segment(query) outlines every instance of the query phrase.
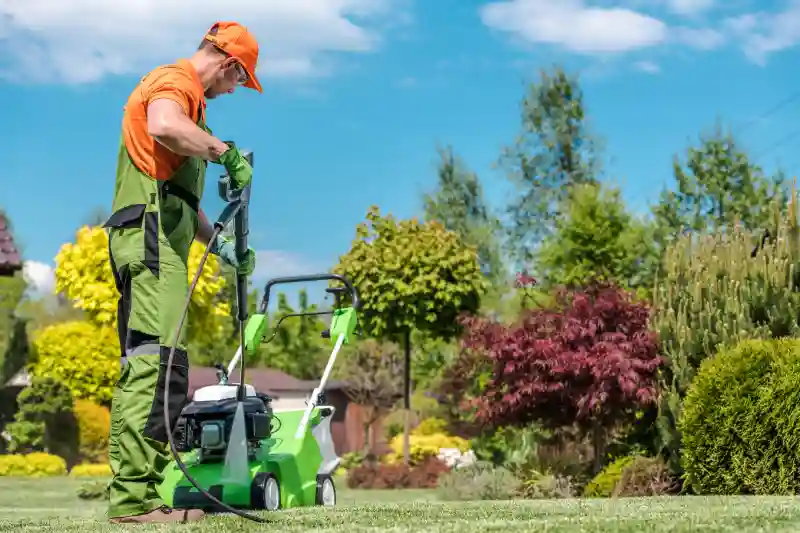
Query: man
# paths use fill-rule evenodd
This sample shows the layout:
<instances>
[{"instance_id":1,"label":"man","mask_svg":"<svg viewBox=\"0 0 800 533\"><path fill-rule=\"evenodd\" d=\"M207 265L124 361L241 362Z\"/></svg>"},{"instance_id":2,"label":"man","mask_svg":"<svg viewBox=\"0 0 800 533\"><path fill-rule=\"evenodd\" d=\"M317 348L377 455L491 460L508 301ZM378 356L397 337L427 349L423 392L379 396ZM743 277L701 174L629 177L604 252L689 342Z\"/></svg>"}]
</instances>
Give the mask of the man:
<instances>
[{"instance_id":1,"label":"man","mask_svg":"<svg viewBox=\"0 0 800 533\"><path fill-rule=\"evenodd\" d=\"M201 510L179 511L167 508L155 490L163 478L161 472L171 458L163 416L163 400L166 362L188 293L188 253L194 238L205 244L225 262L248 276L254 268L255 254L251 248L243 259L236 256L233 242L220 237L209 243L213 228L199 206L208 161L222 165L237 188L249 184L253 169L235 146L215 138L205 124L206 99L233 92L237 84L263 92L255 73L259 50L256 38L236 22L218 22L210 28L193 57L160 67L144 77L131 94L124 110L112 215L107 222L111 266L119 293L118 326L121 349L121 375L112 399L109 456L113 477L110 483L109 519L113 522L176 522L200 520L204 515ZM188 361L185 334L181 334L173 360L169 404L173 429L188 394Z\"/></svg>"}]
</instances>

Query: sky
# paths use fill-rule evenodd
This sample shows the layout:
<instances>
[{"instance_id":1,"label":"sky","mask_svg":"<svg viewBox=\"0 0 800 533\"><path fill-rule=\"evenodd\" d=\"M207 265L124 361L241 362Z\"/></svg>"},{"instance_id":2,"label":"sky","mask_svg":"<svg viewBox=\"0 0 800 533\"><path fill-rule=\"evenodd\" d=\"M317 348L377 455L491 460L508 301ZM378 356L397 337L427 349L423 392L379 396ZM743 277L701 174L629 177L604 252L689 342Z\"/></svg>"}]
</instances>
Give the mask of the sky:
<instances>
[{"instance_id":1,"label":"sky","mask_svg":"<svg viewBox=\"0 0 800 533\"><path fill-rule=\"evenodd\" d=\"M603 139L607 179L621 187L629 208L644 214L664 187L672 187L672 158L721 121L735 131L755 161L771 172L779 165L792 176L799 166L800 112L800 0L497 0L181 0L122 2L91 0L0 0L0 100L4 102L0 138L3 153L0 204L9 214L26 259L26 273L39 292L52 291L53 257L98 208L108 211L112 200L122 107L138 80L154 67L191 55L205 32L216 20L236 20L249 27L260 41L259 74L265 93L242 90L209 103L208 122L216 136L255 151L250 243L257 251L256 284L271 277L326 272L347 249L371 204L402 218L421 214L421 195L435 186L437 146L450 145L481 177L491 202L500 208L514 191L494 164L503 148L513 142L520 129L519 102L540 69L559 64L580 75L591 128ZM212 219L222 209L213 184L220 171L211 164L203 207Z\"/></svg>"}]
</instances>

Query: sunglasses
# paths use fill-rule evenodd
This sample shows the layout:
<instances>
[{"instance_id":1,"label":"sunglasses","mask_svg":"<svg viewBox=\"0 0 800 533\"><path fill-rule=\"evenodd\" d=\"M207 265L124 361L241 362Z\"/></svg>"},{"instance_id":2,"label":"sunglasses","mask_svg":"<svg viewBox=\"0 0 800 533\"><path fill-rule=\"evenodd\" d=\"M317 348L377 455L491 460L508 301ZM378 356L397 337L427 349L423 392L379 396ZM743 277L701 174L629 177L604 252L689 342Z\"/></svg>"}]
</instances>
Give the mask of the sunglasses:
<instances>
[{"instance_id":1,"label":"sunglasses","mask_svg":"<svg viewBox=\"0 0 800 533\"><path fill-rule=\"evenodd\" d=\"M243 85L247 83L249 78L248 74L240 62L234 63L234 68L237 75L237 80L238 84Z\"/></svg>"}]
</instances>

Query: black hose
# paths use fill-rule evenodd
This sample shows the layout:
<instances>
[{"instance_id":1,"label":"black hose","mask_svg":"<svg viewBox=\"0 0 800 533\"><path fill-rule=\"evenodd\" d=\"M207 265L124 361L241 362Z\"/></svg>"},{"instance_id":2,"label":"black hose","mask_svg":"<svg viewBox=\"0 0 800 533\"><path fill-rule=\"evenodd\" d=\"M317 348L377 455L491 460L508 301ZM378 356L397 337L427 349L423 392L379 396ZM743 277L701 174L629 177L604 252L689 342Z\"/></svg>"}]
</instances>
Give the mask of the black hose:
<instances>
[{"instance_id":1,"label":"black hose","mask_svg":"<svg viewBox=\"0 0 800 533\"><path fill-rule=\"evenodd\" d=\"M224 509L243 518L260 523L270 523L266 519L240 510L226 504L218 499L200 486L196 480L190 475L180 457L174 442L170 420L169 405L169 396L171 372L174 354L177 348L178 340L190 307L192 295L195 289L210 251L210 245L208 245L202 257L198 269L190 286L182 315L174 334L174 340L168 357L166 370L164 396L164 409L163 413L169 446L173 457L186 478L194 487L208 499ZM216 227L209 242L214 242L222 228ZM240 328L244 329L244 324L240 323ZM240 348L244 351L244 345Z\"/></svg>"}]
</instances>

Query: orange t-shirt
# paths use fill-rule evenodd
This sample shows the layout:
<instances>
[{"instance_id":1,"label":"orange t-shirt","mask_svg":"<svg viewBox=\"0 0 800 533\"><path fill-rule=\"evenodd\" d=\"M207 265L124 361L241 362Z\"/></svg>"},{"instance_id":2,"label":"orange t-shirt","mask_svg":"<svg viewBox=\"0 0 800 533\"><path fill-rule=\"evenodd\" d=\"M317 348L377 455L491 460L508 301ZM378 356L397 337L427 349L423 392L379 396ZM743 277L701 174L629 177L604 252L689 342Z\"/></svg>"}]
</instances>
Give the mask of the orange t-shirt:
<instances>
[{"instance_id":1,"label":"orange t-shirt","mask_svg":"<svg viewBox=\"0 0 800 533\"><path fill-rule=\"evenodd\" d=\"M131 94L124 109L122 125L122 138L132 161L141 171L158 180L167 180L185 160L185 156L177 155L159 143L148 133L147 118L147 106L156 99L167 98L181 104L187 116L194 122L198 121L198 114L204 113L205 104L204 90L194 67L186 60L179 60L176 64L160 66L146 76Z\"/></svg>"}]
</instances>

